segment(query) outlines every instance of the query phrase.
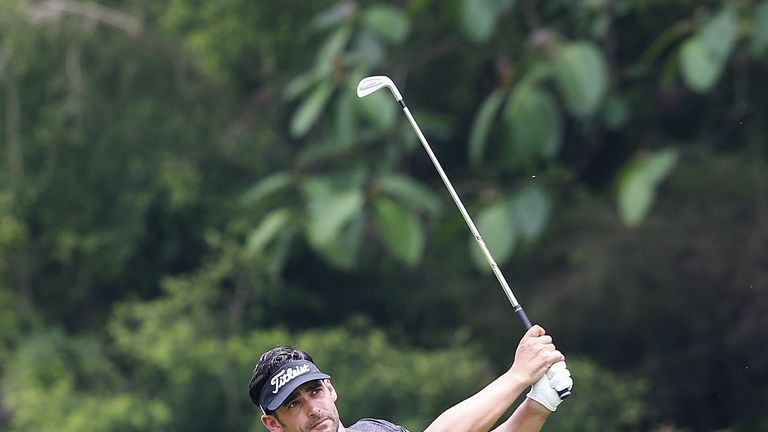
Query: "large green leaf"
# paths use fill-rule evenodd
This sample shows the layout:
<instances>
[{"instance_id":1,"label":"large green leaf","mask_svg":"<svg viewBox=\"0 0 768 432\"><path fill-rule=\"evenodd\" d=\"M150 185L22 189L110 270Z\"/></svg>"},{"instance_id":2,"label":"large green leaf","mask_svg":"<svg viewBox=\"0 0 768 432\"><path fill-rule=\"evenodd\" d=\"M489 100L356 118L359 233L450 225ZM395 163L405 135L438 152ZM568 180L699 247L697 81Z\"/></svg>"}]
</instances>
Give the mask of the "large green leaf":
<instances>
[{"instance_id":1,"label":"large green leaf","mask_svg":"<svg viewBox=\"0 0 768 432\"><path fill-rule=\"evenodd\" d=\"M515 0L465 0L461 2L460 19L460 26L465 35L475 42L485 42L493 33L501 14L510 8L515 4Z\"/></svg>"},{"instance_id":2,"label":"large green leaf","mask_svg":"<svg viewBox=\"0 0 768 432\"><path fill-rule=\"evenodd\" d=\"M549 197L545 191L539 185L533 184L525 187L512 196L510 202L511 211L515 218L515 222L519 229L521 235L527 240L532 240L539 236L546 225L551 206Z\"/></svg>"},{"instance_id":3,"label":"large green leaf","mask_svg":"<svg viewBox=\"0 0 768 432\"><path fill-rule=\"evenodd\" d=\"M306 185L305 190L309 203L309 219L306 226L308 239L311 245L319 250L329 245L349 221L361 212L364 201L363 192L357 189L340 191L325 182L317 180Z\"/></svg>"},{"instance_id":4,"label":"large green leaf","mask_svg":"<svg viewBox=\"0 0 768 432\"><path fill-rule=\"evenodd\" d=\"M461 10L460 21L462 31L472 40L476 42L484 42L489 38L495 29L499 11L495 0L463 0Z\"/></svg>"},{"instance_id":5,"label":"large green leaf","mask_svg":"<svg viewBox=\"0 0 768 432\"><path fill-rule=\"evenodd\" d=\"M342 54L352 34L352 28L347 25L343 25L328 37L319 50L317 56L315 68L317 74L321 76L328 76L332 70L336 58Z\"/></svg>"},{"instance_id":6,"label":"large green leaf","mask_svg":"<svg viewBox=\"0 0 768 432\"><path fill-rule=\"evenodd\" d=\"M257 205L262 202L262 200L287 187L291 184L291 175L287 172L279 172L262 179L246 191L244 195L244 199L247 203Z\"/></svg>"},{"instance_id":7,"label":"large green leaf","mask_svg":"<svg viewBox=\"0 0 768 432\"><path fill-rule=\"evenodd\" d=\"M683 80L690 89L703 94L712 88L719 77L722 67L722 63L718 58L711 55L699 38L693 37L687 40L683 45L680 52L681 71Z\"/></svg>"},{"instance_id":8,"label":"large green leaf","mask_svg":"<svg viewBox=\"0 0 768 432\"><path fill-rule=\"evenodd\" d=\"M400 43L406 38L410 30L410 21L406 15L398 9L394 7L381 5L371 7L364 12L363 19L363 24L374 32L388 41L394 43Z\"/></svg>"},{"instance_id":9,"label":"large green leaf","mask_svg":"<svg viewBox=\"0 0 768 432\"><path fill-rule=\"evenodd\" d=\"M293 115L290 127L290 132L292 137L297 138L304 136L315 123L322 112L332 92L333 88L330 82L323 82L318 84L313 91L302 103Z\"/></svg>"},{"instance_id":10,"label":"large green leaf","mask_svg":"<svg viewBox=\"0 0 768 432\"><path fill-rule=\"evenodd\" d=\"M357 262L362 242L365 223L362 215L358 215L350 220L342 230L333 239L317 251L327 262L333 266L343 270L351 270Z\"/></svg>"},{"instance_id":11,"label":"large green leaf","mask_svg":"<svg viewBox=\"0 0 768 432\"><path fill-rule=\"evenodd\" d=\"M602 52L591 42L574 42L565 44L561 49L554 63L556 79L560 93L564 98L569 112L578 117L583 118L591 116L600 105L606 92L608 79L606 66Z\"/></svg>"},{"instance_id":12,"label":"large green leaf","mask_svg":"<svg viewBox=\"0 0 768 432\"><path fill-rule=\"evenodd\" d=\"M417 216L406 208L395 201L387 198L381 198L376 201L375 205L377 226L384 242L395 257L409 265L416 265L421 258L425 243L425 238L422 226Z\"/></svg>"},{"instance_id":13,"label":"large green leaf","mask_svg":"<svg viewBox=\"0 0 768 432\"><path fill-rule=\"evenodd\" d=\"M548 90L535 85L524 85L516 88L505 110L505 117L512 131L511 137L512 153L516 158L525 161L538 157L550 158L557 154L562 143L563 135L562 116L554 98Z\"/></svg>"},{"instance_id":14,"label":"large green leaf","mask_svg":"<svg viewBox=\"0 0 768 432\"><path fill-rule=\"evenodd\" d=\"M412 208L426 211L433 215L439 214L442 208L442 202L438 196L430 189L412 179L402 175L396 174L389 174L381 177L378 181L378 186L382 192L393 197Z\"/></svg>"},{"instance_id":15,"label":"large green leaf","mask_svg":"<svg viewBox=\"0 0 768 432\"><path fill-rule=\"evenodd\" d=\"M273 211L266 215L258 226L249 237L247 243L247 250L251 253L264 253L267 245L276 238L283 229L289 224L292 215L292 211L286 208L282 208Z\"/></svg>"},{"instance_id":16,"label":"large green leaf","mask_svg":"<svg viewBox=\"0 0 768 432\"><path fill-rule=\"evenodd\" d=\"M736 42L738 31L738 19L736 11L732 6L725 6L722 10L709 21L700 31L698 36L706 47L714 56L726 60L730 54Z\"/></svg>"},{"instance_id":17,"label":"large green leaf","mask_svg":"<svg viewBox=\"0 0 768 432\"><path fill-rule=\"evenodd\" d=\"M699 93L706 93L713 88L721 76L736 41L738 27L737 18L732 8L726 7L703 27L697 34L689 38L682 46L680 52L680 60L681 72L684 83L692 90Z\"/></svg>"},{"instance_id":18,"label":"large green leaf","mask_svg":"<svg viewBox=\"0 0 768 432\"><path fill-rule=\"evenodd\" d=\"M468 152L470 163L474 166L478 166L482 161L483 156L487 143L487 139L494 119L504 99L505 93L502 89L496 89L488 95L482 104L473 123L470 135Z\"/></svg>"},{"instance_id":19,"label":"large green leaf","mask_svg":"<svg viewBox=\"0 0 768 432\"><path fill-rule=\"evenodd\" d=\"M627 226L635 226L641 223L647 215L653 202L658 185L669 173L677 162L678 154L675 149L665 149L648 154L631 162L623 169L619 179L618 192L618 204L620 217Z\"/></svg>"},{"instance_id":20,"label":"large green leaf","mask_svg":"<svg viewBox=\"0 0 768 432\"><path fill-rule=\"evenodd\" d=\"M497 263L502 263L506 261L513 251L517 241L517 232L513 217L510 211L509 202L506 200L500 200L478 212L476 222L477 228L492 255ZM474 264L480 269L490 271L490 268L480 248L477 244L474 238L470 238L470 253Z\"/></svg>"},{"instance_id":21,"label":"large green leaf","mask_svg":"<svg viewBox=\"0 0 768 432\"><path fill-rule=\"evenodd\" d=\"M288 83L284 89L282 96L287 100L292 100L306 92L315 85L323 78L317 71L313 69L297 76L290 81Z\"/></svg>"}]
</instances>

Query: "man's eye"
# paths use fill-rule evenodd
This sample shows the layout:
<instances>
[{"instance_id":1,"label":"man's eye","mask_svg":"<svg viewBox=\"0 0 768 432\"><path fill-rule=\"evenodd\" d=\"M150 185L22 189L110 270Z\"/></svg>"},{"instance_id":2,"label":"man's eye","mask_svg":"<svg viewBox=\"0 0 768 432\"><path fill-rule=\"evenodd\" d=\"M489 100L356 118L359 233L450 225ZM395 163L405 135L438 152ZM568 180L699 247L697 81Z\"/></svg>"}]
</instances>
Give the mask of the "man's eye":
<instances>
[{"instance_id":1,"label":"man's eye","mask_svg":"<svg viewBox=\"0 0 768 432\"><path fill-rule=\"evenodd\" d=\"M290 408L294 408L298 406L298 401L293 401L289 403L287 407L290 409Z\"/></svg>"}]
</instances>

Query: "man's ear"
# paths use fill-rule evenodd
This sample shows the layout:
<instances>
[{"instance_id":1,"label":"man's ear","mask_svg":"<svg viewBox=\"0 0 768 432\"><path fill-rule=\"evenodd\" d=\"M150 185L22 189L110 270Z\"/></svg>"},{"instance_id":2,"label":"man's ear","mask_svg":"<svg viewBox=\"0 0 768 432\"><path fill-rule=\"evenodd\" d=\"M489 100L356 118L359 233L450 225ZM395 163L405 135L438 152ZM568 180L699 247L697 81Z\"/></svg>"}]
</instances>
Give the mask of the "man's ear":
<instances>
[{"instance_id":1,"label":"man's ear","mask_svg":"<svg viewBox=\"0 0 768 432\"><path fill-rule=\"evenodd\" d=\"M265 427L266 427L272 432L283 432L283 428L282 425L275 416L271 415L262 415L261 420Z\"/></svg>"}]
</instances>

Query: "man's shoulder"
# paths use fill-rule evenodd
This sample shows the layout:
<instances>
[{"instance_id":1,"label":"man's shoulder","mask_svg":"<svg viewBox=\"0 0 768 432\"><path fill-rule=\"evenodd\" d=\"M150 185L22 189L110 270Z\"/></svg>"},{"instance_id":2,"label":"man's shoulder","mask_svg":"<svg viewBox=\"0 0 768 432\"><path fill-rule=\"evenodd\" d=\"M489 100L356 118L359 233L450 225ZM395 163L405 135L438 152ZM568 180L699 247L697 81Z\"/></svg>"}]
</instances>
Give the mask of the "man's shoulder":
<instances>
[{"instance_id":1,"label":"man's shoulder","mask_svg":"<svg viewBox=\"0 0 768 432\"><path fill-rule=\"evenodd\" d=\"M404 428L394 424L385 420L379 419L363 418L348 428L347 431L352 432L409 432Z\"/></svg>"}]
</instances>

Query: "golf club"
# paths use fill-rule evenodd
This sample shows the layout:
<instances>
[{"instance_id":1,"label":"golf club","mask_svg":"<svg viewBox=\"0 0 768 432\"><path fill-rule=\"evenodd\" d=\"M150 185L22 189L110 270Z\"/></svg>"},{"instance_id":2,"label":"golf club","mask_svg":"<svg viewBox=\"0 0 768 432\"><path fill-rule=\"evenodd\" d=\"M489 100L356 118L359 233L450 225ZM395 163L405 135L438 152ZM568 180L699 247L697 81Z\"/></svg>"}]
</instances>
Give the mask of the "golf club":
<instances>
[{"instance_id":1,"label":"golf club","mask_svg":"<svg viewBox=\"0 0 768 432\"><path fill-rule=\"evenodd\" d=\"M491 254L477 228L450 181L407 106L402 96L391 79L385 76L370 76L362 79L357 86L357 94L360 99L385 87L389 89L397 100L413 128L459 210L494 274L500 283L503 290L523 324L526 330L532 327L531 323L522 307L517 300L497 264ZM559 396L564 399L570 396L570 390L566 389L558 392Z\"/></svg>"}]
</instances>

